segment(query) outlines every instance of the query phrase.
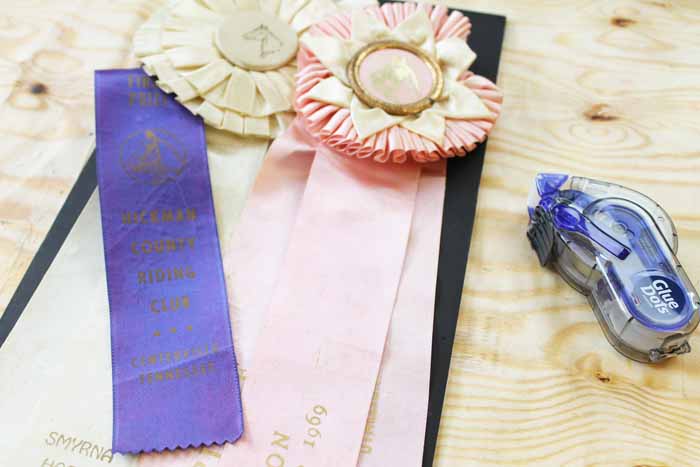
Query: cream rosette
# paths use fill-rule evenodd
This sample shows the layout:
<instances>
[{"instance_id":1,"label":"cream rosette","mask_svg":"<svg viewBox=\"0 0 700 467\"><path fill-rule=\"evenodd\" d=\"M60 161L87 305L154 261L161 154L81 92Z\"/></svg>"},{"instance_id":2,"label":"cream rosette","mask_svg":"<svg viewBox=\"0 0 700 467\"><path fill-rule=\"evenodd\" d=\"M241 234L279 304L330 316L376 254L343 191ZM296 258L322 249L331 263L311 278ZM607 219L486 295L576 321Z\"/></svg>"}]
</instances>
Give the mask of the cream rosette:
<instances>
[{"instance_id":1,"label":"cream rosette","mask_svg":"<svg viewBox=\"0 0 700 467\"><path fill-rule=\"evenodd\" d=\"M208 125L242 135L271 138L278 135L293 117L294 81L297 70L295 59L300 35L310 26L324 17L338 12L339 8L329 0L173 0L151 17L135 34L134 51L148 74L156 77L158 86L168 93L174 93L179 101L193 113L201 116Z\"/></svg>"},{"instance_id":2,"label":"cream rosette","mask_svg":"<svg viewBox=\"0 0 700 467\"><path fill-rule=\"evenodd\" d=\"M390 3L382 6L356 9L350 14L338 14L314 25L302 39L298 61L300 69L297 79L296 107L311 132L329 146L345 154L380 161L403 162L410 159L423 162L464 155L485 139L500 113L502 94L492 82L468 71L477 56L465 42L471 29L470 20L459 12L449 13L446 8L410 3Z\"/></svg>"}]
</instances>

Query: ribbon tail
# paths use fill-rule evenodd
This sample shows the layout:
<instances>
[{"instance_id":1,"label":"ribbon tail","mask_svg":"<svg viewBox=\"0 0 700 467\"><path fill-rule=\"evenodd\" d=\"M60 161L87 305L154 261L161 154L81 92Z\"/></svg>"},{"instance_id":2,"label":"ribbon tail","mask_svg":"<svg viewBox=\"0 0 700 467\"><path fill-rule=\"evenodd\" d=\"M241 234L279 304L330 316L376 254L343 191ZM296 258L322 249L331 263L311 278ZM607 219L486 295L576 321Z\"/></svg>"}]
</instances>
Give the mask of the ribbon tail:
<instances>
[{"instance_id":1,"label":"ribbon tail","mask_svg":"<svg viewBox=\"0 0 700 467\"><path fill-rule=\"evenodd\" d=\"M445 186L445 162L422 166L411 231L396 302L372 403L373 409L367 419L361 453L372 452L372 456L361 456L358 465L365 467L390 465L392 459L400 464L414 464L421 458L428 397L435 288ZM232 318L241 370L245 379L270 300L270 291L274 289L305 190L317 143L306 131L303 124L297 119L284 136L273 143L252 195L242 216L241 224L235 236L233 252L225 257L225 265L231 265L231 295L233 303ZM250 417L256 418L254 412L246 411ZM400 398L390 396L402 393Z\"/></svg>"},{"instance_id":2,"label":"ribbon tail","mask_svg":"<svg viewBox=\"0 0 700 467\"><path fill-rule=\"evenodd\" d=\"M419 465L422 458L429 392L433 322L438 262L446 178L446 163L443 161L423 166L417 194L415 210L403 270L381 367L367 424L358 467L382 467L394 465Z\"/></svg>"},{"instance_id":3,"label":"ribbon tail","mask_svg":"<svg viewBox=\"0 0 700 467\"><path fill-rule=\"evenodd\" d=\"M293 227L295 223L316 151L315 143L299 120L295 120L288 130L272 144L248 202L242 214L241 221L232 239L232 249L223 262L231 267L230 294L233 306L231 312L239 353L239 363L246 375L252 363L255 348L287 248Z\"/></svg>"},{"instance_id":4,"label":"ribbon tail","mask_svg":"<svg viewBox=\"0 0 700 467\"><path fill-rule=\"evenodd\" d=\"M113 452L131 453L160 451L237 441L243 430L239 386L211 184L203 123L176 104L172 96L164 95L141 70L97 71L95 76L97 168L110 313L113 387ZM158 106L136 107L132 105L133 89L138 86L151 102L159 102Z\"/></svg>"},{"instance_id":5,"label":"ribbon tail","mask_svg":"<svg viewBox=\"0 0 700 467\"><path fill-rule=\"evenodd\" d=\"M416 199L420 170L418 165L391 166L346 158L320 146L314 160L296 221L290 236L288 249L270 302L270 306L246 380L245 399L246 412L255 418L247 421L248 431L237 445L224 448L224 464L253 465L266 457L276 432L297 439L285 454L298 463L323 463L332 456L338 466L356 466L370 404L401 276ZM323 446L309 451L302 441L316 442L308 435L304 420L312 417L314 422L323 424Z\"/></svg>"}]
</instances>

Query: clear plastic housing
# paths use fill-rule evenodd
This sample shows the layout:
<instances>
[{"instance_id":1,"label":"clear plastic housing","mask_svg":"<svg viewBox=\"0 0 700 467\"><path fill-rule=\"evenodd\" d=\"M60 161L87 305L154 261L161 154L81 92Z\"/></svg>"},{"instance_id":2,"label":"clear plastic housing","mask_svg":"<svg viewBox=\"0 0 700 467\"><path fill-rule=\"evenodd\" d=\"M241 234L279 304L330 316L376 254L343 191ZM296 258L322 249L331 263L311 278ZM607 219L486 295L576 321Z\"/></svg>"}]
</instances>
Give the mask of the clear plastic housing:
<instances>
[{"instance_id":1,"label":"clear plastic housing","mask_svg":"<svg viewBox=\"0 0 700 467\"><path fill-rule=\"evenodd\" d=\"M690 351L688 338L700 321L700 303L697 292L675 256L678 246L676 229L667 213L654 201L642 194L621 186L584 178L553 174L539 174L528 203L531 221L530 231L546 218L554 233L549 262L572 287L586 295L607 338L614 347L626 356L641 362L654 362ZM540 250L544 247L533 240L533 247Z\"/></svg>"}]
</instances>

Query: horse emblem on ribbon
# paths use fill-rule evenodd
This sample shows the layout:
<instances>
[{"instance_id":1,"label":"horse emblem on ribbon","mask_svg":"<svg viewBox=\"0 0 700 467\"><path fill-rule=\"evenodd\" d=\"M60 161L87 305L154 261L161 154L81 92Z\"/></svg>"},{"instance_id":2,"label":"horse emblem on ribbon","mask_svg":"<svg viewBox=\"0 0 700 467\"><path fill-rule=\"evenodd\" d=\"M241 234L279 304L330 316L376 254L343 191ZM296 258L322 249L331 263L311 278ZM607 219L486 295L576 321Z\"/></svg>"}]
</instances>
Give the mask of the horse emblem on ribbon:
<instances>
[{"instance_id":1,"label":"horse emblem on ribbon","mask_svg":"<svg viewBox=\"0 0 700 467\"><path fill-rule=\"evenodd\" d=\"M405 57L394 57L391 61L371 75L371 79L375 87L383 93L385 97L392 101L397 100L397 94L403 89L408 90L403 87L407 82L410 88L410 92L418 98L420 90L418 78L415 72L409 65Z\"/></svg>"},{"instance_id":2,"label":"horse emblem on ribbon","mask_svg":"<svg viewBox=\"0 0 700 467\"><path fill-rule=\"evenodd\" d=\"M283 45L282 41L265 25L263 23L257 27L242 35L245 40L256 41L260 42L260 58L265 58L280 51Z\"/></svg>"},{"instance_id":3,"label":"horse emblem on ribbon","mask_svg":"<svg viewBox=\"0 0 700 467\"><path fill-rule=\"evenodd\" d=\"M152 185L159 185L170 180L175 180L184 170L187 162L183 147L170 132L159 129L148 129L133 134L122 144L120 155L120 161L124 170L132 179Z\"/></svg>"}]
</instances>

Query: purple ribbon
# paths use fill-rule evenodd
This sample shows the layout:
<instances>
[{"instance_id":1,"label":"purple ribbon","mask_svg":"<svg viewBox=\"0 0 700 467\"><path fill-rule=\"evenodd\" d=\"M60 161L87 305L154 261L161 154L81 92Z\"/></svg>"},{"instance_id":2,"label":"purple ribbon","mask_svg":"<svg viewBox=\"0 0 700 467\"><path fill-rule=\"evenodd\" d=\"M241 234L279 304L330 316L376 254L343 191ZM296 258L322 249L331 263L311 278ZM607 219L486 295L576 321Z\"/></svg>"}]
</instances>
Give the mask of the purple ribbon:
<instances>
[{"instance_id":1,"label":"purple ribbon","mask_svg":"<svg viewBox=\"0 0 700 467\"><path fill-rule=\"evenodd\" d=\"M97 164L111 324L114 418L113 451L123 453L146 452L235 441L242 435L243 427L240 393L211 188L203 123L161 90L139 69L95 72Z\"/></svg>"}]
</instances>

